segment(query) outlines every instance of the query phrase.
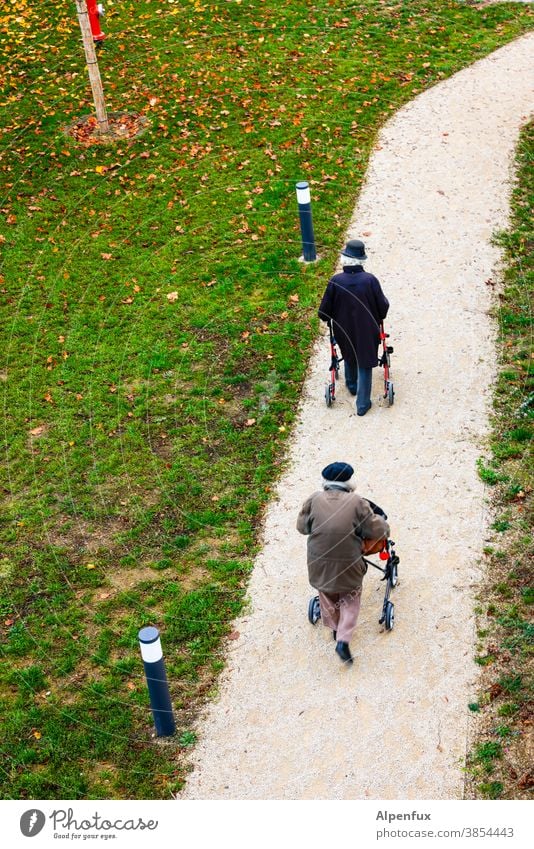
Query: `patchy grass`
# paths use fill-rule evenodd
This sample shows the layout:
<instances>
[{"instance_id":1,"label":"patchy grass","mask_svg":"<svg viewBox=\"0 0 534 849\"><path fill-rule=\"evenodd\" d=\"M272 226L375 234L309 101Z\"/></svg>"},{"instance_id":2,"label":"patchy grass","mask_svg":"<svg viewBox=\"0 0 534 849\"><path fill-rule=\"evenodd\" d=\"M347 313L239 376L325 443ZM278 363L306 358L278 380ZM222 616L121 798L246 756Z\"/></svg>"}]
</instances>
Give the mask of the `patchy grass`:
<instances>
[{"instance_id":1,"label":"patchy grass","mask_svg":"<svg viewBox=\"0 0 534 849\"><path fill-rule=\"evenodd\" d=\"M470 793L478 798L529 798L534 786L532 767L534 752L534 735L532 719L534 625L532 615L534 592L532 565L534 561L532 474L533 470L532 449L534 405L532 330L533 261L532 206L534 183L532 164L534 149L534 123L523 130L517 153L517 176L512 199L512 218L509 230L497 237L505 252L505 273L496 314L499 323L501 367L494 399L493 434L491 440L491 457L488 464L479 463L479 471L483 480L494 487L494 538L486 549L487 571L479 602L479 655L475 660L484 667L476 728L477 741L469 759Z\"/></svg>"},{"instance_id":2,"label":"patchy grass","mask_svg":"<svg viewBox=\"0 0 534 849\"><path fill-rule=\"evenodd\" d=\"M356 5L322 0L290 0L215 3L130 0L109 6L104 28L110 37L98 54L109 110L143 116L150 122L141 138L98 147L80 146L62 129L92 109L74 7L52 0L44 17L37 3L11 0L0 13L0 38L4 63L2 194L2 301L0 382L3 404L2 522L0 528L0 623L2 631L2 794L4 798L167 798L182 785L198 705L213 691L231 621L240 610L266 502L281 467L317 322L317 300L333 268L379 127L396 108L422 90L527 30L532 19L528 7L498 6L479 11L453 2L363 2ZM137 629L150 622L160 626L178 724L177 738L165 745L155 743L137 643ZM310 180L320 261L311 268L299 264L300 244L294 187L299 179ZM525 440L511 436L510 443L525 448Z\"/></svg>"}]
</instances>

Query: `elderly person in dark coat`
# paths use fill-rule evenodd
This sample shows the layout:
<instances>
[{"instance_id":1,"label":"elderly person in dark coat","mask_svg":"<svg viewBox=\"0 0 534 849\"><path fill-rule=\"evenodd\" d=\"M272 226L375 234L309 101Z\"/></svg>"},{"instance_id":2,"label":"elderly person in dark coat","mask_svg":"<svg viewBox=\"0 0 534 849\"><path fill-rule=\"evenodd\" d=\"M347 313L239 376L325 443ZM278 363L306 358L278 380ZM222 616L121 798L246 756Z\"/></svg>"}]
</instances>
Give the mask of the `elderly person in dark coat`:
<instances>
[{"instance_id":1,"label":"elderly person in dark coat","mask_svg":"<svg viewBox=\"0 0 534 849\"><path fill-rule=\"evenodd\" d=\"M362 551L366 546L365 541L378 541L389 535L389 526L383 517L374 513L368 501L358 495L354 490L352 465L342 462L334 462L322 470L323 489L314 493L304 502L297 520L297 531L308 536L307 553L308 572L310 584L318 590L322 623L332 631L336 644L335 651L344 662L353 663L349 645L355 629L360 608L362 584L367 567L362 558Z\"/></svg>"},{"instance_id":2,"label":"elderly person in dark coat","mask_svg":"<svg viewBox=\"0 0 534 849\"><path fill-rule=\"evenodd\" d=\"M333 276L327 286L319 308L319 316L323 321L332 320L334 333L344 361L346 383L350 392L357 396L356 407L358 416L364 416L372 405L371 399L372 369L377 366L380 324L387 314L390 305L376 277L363 269L362 263L366 260L365 247L362 241L354 239L348 242L342 253L343 271Z\"/></svg>"}]
</instances>

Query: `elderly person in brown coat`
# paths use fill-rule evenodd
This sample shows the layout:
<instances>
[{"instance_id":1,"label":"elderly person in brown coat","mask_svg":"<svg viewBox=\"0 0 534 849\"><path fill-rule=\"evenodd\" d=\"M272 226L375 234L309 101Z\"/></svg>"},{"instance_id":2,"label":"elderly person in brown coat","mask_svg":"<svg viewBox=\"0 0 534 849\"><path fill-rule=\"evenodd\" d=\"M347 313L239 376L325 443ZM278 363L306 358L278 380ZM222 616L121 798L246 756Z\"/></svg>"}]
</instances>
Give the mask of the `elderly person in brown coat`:
<instances>
[{"instance_id":1,"label":"elderly person in brown coat","mask_svg":"<svg viewBox=\"0 0 534 849\"><path fill-rule=\"evenodd\" d=\"M355 629L360 608L362 584L367 567L362 558L362 553L371 548L371 542L389 536L389 526L383 517L374 513L368 501L358 495L354 490L352 465L342 462L336 462L325 467L322 472L323 489L314 493L304 502L297 520L297 531L308 536L307 553L308 571L310 584L318 590L322 623L332 631L336 644L335 651L344 662L353 663L349 645Z\"/></svg>"}]
</instances>

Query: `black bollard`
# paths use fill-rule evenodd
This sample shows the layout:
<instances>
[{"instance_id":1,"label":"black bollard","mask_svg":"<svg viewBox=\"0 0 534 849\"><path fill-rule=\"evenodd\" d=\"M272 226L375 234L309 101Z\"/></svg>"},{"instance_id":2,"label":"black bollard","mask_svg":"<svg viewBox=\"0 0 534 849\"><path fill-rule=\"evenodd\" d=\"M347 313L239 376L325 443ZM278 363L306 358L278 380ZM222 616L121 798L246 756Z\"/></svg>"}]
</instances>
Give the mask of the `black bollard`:
<instances>
[{"instance_id":1,"label":"black bollard","mask_svg":"<svg viewBox=\"0 0 534 849\"><path fill-rule=\"evenodd\" d=\"M303 259L306 262L313 262L317 259L313 226L311 206L311 196L308 182L304 181L296 183L296 190L299 213L302 243Z\"/></svg>"},{"instance_id":2,"label":"black bollard","mask_svg":"<svg viewBox=\"0 0 534 849\"><path fill-rule=\"evenodd\" d=\"M157 628L150 626L141 629L138 634L151 705L157 737L172 736L175 732L176 728L164 662L159 632Z\"/></svg>"}]
</instances>

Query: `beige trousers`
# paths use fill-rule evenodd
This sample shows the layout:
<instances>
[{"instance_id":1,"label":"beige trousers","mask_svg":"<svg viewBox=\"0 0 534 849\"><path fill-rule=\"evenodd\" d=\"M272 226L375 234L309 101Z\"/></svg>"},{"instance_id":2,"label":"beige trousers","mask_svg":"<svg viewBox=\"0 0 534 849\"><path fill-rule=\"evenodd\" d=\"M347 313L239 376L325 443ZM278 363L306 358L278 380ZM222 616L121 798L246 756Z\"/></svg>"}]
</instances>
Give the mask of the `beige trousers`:
<instances>
[{"instance_id":1,"label":"beige trousers","mask_svg":"<svg viewBox=\"0 0 534 849\"><path fill-rule=\"evenodd\" d=\"M361 590L354 590L346 594L332 593L327 594L319 591L319 598L321 613L321 618L324 626L337 632L336 639L342 642L350 643L356 626L361 604Z\"/></svg>"}]
</instances>

